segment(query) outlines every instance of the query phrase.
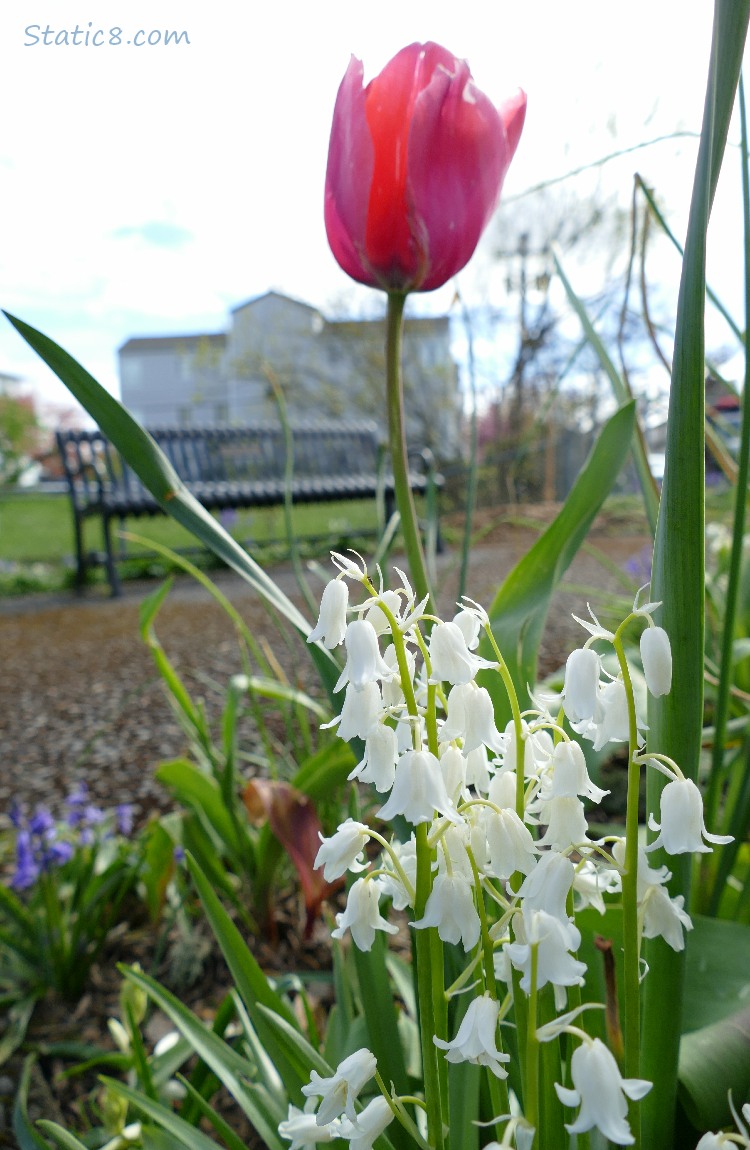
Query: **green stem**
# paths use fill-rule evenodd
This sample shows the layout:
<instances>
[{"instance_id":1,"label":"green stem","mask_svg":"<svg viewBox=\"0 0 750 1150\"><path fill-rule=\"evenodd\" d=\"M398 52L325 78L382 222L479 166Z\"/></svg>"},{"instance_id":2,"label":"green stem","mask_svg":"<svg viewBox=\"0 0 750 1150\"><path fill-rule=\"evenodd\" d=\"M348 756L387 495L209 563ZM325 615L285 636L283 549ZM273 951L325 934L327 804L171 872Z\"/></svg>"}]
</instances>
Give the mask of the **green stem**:
<instances>
[{"instance_id":1,"label":"green stem","mask_svg":"<svg viewBox=\"0 0 750 1150\"><path fill-rule=\"evenodd\" d=\"M628 779L626 817L625 867L622 878L623 913L625 1069L628 1077L638 1077L640 1065L640 1006L639 947L637 891L638 841L638 814L640 783L640 765L636 760L638 745L637 719L632 681L620 634L630 617L620 627L614 637L613 643L622 676L627 698L629 736L628 755ZM636 1146L640 1146L640 1109L631 1106L631 1126Z\"/></svg>"},{"instance_id":2,"label":"green stem","mask_svg":"<svg viewBox=\"0 0 750 1150\"><path fill-rule=\"evenodd\" d=\"M414 942L416 953L417 983L423 1075L428 1127L428 1141L435 1150L442 1150L444 1145L443 1134L443 1107L438 1052L433 1040L436 1033L436 1010L435 995L437 990L443 993L442 968L433 970L433 935L437 937L437 931L433 928L414 931ZM415 919L423 918L432 883L432 852L428 842L426 823L421 823L415 829L417 856L417 876L415 910Z\"/></svg>"},{"instance_id":3,"label":"green stem","mask_svg":"<svg viewBox=\"0 0 750 1150\"><path fill-rule=\"evenodd\" d=\"M525 1118L534 1128L535 1132L533 1146L539 1146L539 1068L540 1044L537 1036L538 1018L538 992L537 988L538 968L538 943L531 943L531 954L530 991L528 999L528 1020L526 1036L526 1069L523 1104Z\"/></svg>"},{"instance_id":4,"label":"green stem","mask_svg":"<svg viewBox=\"0 0 750 1150\"><path fill-rule=\"evenodd\" d=\"M411 576L418 600L431 595L424 552L418 526L416 510L410 484L404 413L401 356L404 308L406 299L406 294L391 292L388 296L386 328L386 371L389 442L397 505L400 517L402 534Z\"/></svg>"}]
</instances>

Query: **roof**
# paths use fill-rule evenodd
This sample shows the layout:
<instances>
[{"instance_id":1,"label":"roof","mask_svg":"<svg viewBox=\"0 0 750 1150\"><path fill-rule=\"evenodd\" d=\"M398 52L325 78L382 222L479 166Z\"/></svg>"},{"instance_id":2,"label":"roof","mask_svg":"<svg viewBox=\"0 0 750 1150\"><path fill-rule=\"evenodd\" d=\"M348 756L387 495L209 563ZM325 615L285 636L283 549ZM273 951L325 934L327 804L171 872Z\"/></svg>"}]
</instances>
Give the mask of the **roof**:
<instances>
[{"instance_id":1,"label":"roof","mask_svg":"<svg viewBox=\"0 0 750 1150\"><path fill-rule=\"evenodd\" d=\"M199 345L207 344L222 348L226 345L226 333L192 333L169 336L148 336L128 338L118 349L119 355L145 351L172 350L178 348L191 349Z\"/></svg>"},{"instance_id":2,"label":"roof","mask_svg":"<svg viewBox=\"0 0 750 1150\"><path fill-rule=\"evenodd\" d=\"M234 313L257 304L263 301L271 298L276 299L303 309L312 313L321 314L317 308L308 303L274 290L270 290L257 296L253 297L230 309L230 315Z\"/></svg>"}]
</instances>

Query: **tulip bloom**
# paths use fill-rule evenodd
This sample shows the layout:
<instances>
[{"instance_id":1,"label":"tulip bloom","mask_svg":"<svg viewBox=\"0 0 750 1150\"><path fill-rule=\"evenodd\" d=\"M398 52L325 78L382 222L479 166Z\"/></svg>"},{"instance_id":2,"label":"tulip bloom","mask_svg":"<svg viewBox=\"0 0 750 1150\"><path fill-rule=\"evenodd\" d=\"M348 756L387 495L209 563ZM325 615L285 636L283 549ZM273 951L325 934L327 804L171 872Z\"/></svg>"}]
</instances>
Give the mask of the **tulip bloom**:
<instances>
[{"instance_id":1,"label":"tulip bloom","mask_svg":"<svg viewBox=\"0 0 750 1150\"><path fill-rule=\"evenodd\" d=\"M467 64L434 42L404 47L365 88L362 63L353 57L338 91L330 140L325 193L325 223L330 246L339 265L356 281L391 292L430 291L440 287L467 264L496 206L507 169L515 151L524 122L526 98L521 90L498 109L475 86Z\"/></svg>"}]
</instances>

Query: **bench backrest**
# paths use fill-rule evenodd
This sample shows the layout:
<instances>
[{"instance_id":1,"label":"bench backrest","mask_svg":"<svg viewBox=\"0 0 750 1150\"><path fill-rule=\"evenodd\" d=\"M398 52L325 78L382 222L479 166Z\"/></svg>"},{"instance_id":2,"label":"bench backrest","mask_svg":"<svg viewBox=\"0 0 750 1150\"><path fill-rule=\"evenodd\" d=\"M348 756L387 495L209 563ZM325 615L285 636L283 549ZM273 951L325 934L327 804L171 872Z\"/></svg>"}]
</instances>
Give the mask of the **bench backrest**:
<instances>
[{"instance_id":1,"label":"bench backrest","mask_svg":"<svg viewBox=\"0 0 750 1150\"><path fill-rule=\"evenodd\" d=\"M287 457L285 434L280 425L269 423L234 427L188 428L157 428L148 430L184 482L228 482L246 480L283 479ZM299 478L361 475L378 476L382 465L383 453L377 428L373 423L356 421L313 422L291 426L294 476ZM101 486L135 494L143 490L138 479L99 429L57 431L57 442L69 484L84 502L95 501Z\"/></svg>"}]
</instances>

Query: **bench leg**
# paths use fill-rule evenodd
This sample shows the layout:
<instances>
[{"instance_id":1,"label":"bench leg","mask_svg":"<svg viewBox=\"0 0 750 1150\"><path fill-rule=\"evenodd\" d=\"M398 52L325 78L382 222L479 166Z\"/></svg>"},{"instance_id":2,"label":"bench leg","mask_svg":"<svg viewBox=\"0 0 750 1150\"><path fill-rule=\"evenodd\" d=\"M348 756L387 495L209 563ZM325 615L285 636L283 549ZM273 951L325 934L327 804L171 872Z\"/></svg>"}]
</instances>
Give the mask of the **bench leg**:
<instances>
[{"instance_id":1,"label":"bench leg","mask_svg":"<svg viewBox=\"0 0 750 1150\"><path fill-rule=\"evenodd\" d=\"M74 534L76 550L76 570L75 587L77 595L82 595L84 590L86 575L86 563L84 551L84 543L83 520L74 508L73 516L74 520Z\"/></svg>"},{"instance_id":2,"label":"bench leg","mask_svg":"<svg viewBox=\"0 0 750 1150\"><path fill-rule=\"evenodd\" d=\"M103 529L106 557L105 562L109 584L111 589L111 594L112 598L121 596L122 590L116 566L112 545L110 518L106 514L103 518Z\"/></svg>"}]
</instances>

